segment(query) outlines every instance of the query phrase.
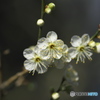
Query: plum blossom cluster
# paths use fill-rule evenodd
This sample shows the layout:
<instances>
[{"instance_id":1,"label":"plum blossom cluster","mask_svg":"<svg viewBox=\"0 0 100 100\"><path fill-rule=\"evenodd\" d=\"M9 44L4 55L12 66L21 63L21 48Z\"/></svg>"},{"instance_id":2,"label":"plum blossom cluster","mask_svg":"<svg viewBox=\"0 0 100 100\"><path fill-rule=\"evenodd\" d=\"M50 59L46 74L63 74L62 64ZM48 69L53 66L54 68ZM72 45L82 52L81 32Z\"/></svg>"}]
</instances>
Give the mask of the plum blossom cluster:
<instances>
[{"instance_id":1,"label":"plum blossom cluster","mask_svg":"<svg viewBox=\"0 0 100 100\"><path fill-rule=\"evenodd\" d=\"M35 46L30 47L24 50L23 53L24 56L27 60L24 61L24 66L26 70L30 71L34 74L35 70L36 71L40 74L41 74L47 71L48 67L50 66L54 66L58 68L63 68L65 63L67 63L71 62L72 59L75 59L77 64L80 61L84 63L85 63L86 58L89 58L87 59L92 60L92 58L91 57L93 53L91 52L93 51L95 46L95 42L91 41L91 40L88 34L81 35L83 36L81 37L80 37L76 35L71 38L71 43L72 47L68 47L64 42L63 40L59 39L58 38L57 34L53 31L51 31L47 33L46 37L44 37L40 38L37 42L37 45ZM96 46L98 47L97 50L100 50L100 46Z\"/></svg>"}]
</instances>

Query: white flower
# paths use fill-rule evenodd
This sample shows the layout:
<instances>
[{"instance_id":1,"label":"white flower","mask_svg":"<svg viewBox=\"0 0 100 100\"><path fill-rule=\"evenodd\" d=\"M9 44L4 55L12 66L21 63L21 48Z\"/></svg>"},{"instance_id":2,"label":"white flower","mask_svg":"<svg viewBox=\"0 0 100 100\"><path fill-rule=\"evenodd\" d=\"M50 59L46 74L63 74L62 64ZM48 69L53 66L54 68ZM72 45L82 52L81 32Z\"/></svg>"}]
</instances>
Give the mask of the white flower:
<instances>
[{"instance_id":1,"label":"white flower","mask_svg":"<svg viewBox=\"0 0 100 100\"><path fill-rule=\"evenodd\" d=\"M71 62L72 58L72 52L70 51L69 50L68 46L65 44L64 44L62 53L62 57L59 59L54 59L54 64L56 68L60 69L64 67L66 63L67 63Z\"/></svg>"},{"instance_id":2,"label":"white flower","mask_svg":"<svg viewBox=\"0 0 100 100\"><path fill-rule=\"evenodd\" d=\"M68 52L69 50L67 45L65 43L63 49L62 53L62 57L59 59L54 59L54 65L58 68L60 69L64 67L65 63L67 63L71 62L71 58L72 60L70 53Z\"/></svg>"},{"instance_id":3,"label":"white flower","mask_svg":"<svg viewBox=\"0 0 100 100\"><path fill-rule=\"evenodd\" d=\"M72 65L68 65L65 72L65 78L67 81L68 82L72 84L77 84L77 82L79 79L78 73L77 72L73 67Z\"/></svg>"},{"instance_id":4,"label":"white flower","mask_svg":"<svg viewBox=\"0 0 100 100\"><path fill-rule=\"evenodd\" d=\"M64 42L62 40L58 39L57 40L57 35L54 31L50 31L49 33L48 31L46 38L44 38L44 37L38 40L37 45L41 50L41 55L42 57L47 59L51 58L54 59L52 58L59 59L62 57L62 51L64 44Z\"/></svg>"},{"instance_id":5,"label":"white flower","mask_svg":"<svg viewBox=\"0 0 100 100\"><path fill-rule=\"evenodd\" d=\"M71 43L73 47L72 46L69 50L70 53L71 51L70 55L71 54L73 59L74 58L76 57L77 60L76 61L77 64L79 60L84 63L85 61L86 56L89 60L92 60L91 55L92 57L91 48L92 47L88 46L89 41L90 43L90 38L88 34L84 34L80 39L80 37L76 35L71 38Z\"/></svg>"},{"instance_id":6,"label":"white flower","mask_svg":"<svg viewBox=\"0 0 100 100\"><path fill-rule=\"evenodd\" d=\"M47 71L47 68L50 62L50 60L45 60L45 59L41 57L39 48L35 46L34 48L28 48L23 51L23 54L24 56L27 60L24 61L24 65L25 69L29 71L33 71L33 75L35 71L35 70L40 74L41 74Z\"/></svg>"},{"instance_id":7,"label":"white flower","mask_svg":"<svg viewBox=\"0 0 100 100\"><path fill-rule=\"evenodd\" d=\"M69 62L70 62L72 58L70 53L69 50L68 46L65 44L64 45L63 50L63 54L62 59L63 61L68 63Z\"/></svg>"}]
</instances>

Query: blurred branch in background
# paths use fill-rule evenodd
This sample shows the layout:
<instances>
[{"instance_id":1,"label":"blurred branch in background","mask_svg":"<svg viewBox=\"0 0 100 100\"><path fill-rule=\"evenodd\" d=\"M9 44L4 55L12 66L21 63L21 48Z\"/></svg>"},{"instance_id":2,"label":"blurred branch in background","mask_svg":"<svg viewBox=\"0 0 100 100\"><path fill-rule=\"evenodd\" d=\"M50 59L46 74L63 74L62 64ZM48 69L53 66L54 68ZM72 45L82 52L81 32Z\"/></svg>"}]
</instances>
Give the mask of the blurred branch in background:
<instances>
[{"instance_id":1,"label":"blurred branch in background","mask_svg":"<svg viewBox=\"0 0 100 100\"><path fill-rule=\"evenodd\" d=\"M2 56L0 51L0 86L2 83L2 66L1 62L2 58L1 60ZM0 88L0 100L2 100L2 95L3 97L2 91Z\"/></svg>"},{"instance_id":2,"label":"blurred branch in background","mask_svg":"<svg viewBox=\"0 0 100 100\"><path fill-rule=\"evenodd\" d=\"M25 74L29 72L28 71L24 69L23 71L17 73L9 78L9 79L4 82L0 84L0 89L2 89L2 90L8 86L13 82L20 77L21 77Z\"/></svg>"}]
</instances>

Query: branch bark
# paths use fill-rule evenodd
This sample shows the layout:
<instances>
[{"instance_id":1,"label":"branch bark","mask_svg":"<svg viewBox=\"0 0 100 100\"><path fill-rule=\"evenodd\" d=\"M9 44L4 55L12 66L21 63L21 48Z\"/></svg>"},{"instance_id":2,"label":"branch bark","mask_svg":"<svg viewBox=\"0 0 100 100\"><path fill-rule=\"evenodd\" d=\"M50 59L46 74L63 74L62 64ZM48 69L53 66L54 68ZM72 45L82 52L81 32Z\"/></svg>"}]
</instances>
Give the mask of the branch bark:
<instances>
[{"instance_id":1,"label":"branch bark","mask_svg":"<svg viewBox=\"0 0 100 100\"><path fill-rule=\"evenodd\" d=\"M12 76L7 80L1 84L0 85L0 89L3 89L7 87L8 86L18 78L21 76L22 76L27 73L28 73L28 71L24 69L23 71L19 72Z\"/></svg>"}]
</instances>

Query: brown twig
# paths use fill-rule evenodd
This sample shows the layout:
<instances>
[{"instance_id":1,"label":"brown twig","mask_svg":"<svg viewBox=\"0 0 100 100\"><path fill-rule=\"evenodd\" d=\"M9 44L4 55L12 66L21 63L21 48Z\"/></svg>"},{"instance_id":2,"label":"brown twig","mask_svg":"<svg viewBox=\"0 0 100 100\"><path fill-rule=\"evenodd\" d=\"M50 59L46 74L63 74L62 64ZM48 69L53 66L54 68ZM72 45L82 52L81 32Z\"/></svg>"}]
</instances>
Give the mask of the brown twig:
<instances>
[{"instance_id":1,"label":"brown twig","mask_svg":"<svg viewBox=\"0 0 100 100\"><path fill-rule=\"evenodd\" d=\"M10 85L11 83L21 76L22 76L27 73L29 72L26 70L22 70L24 71L19 72L12 76L7 80L0 85L0 89L3 89Z\"/></svg>"},{"instance_id":2,"label":"brown twig","mask_svg":"<svg viewBox=\"0 0 100 100\"><path fill-rule=\"evenodd\" d=\"M98 30L97 31L91 38L91 40L94 40L92 39L97 38L100 33L100 23L98 26Z\"/></svg>"},{"instance_id":3,"label":"brown twig","mask_svg":"<svg viewBox=\"0 0 100 100\"><path fill-rule=\"evenodd\" d=\"M0 86L2 83L2 63L1 65L2 61L1 63L2 58L1 60L2 56L1 51L0 53ZM2 96L3 92L4 91L0 90L0 100L2 100Z\"/></svg>"}]
</instances>

